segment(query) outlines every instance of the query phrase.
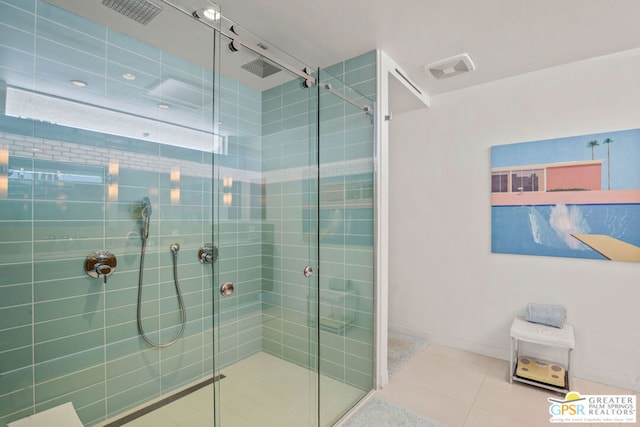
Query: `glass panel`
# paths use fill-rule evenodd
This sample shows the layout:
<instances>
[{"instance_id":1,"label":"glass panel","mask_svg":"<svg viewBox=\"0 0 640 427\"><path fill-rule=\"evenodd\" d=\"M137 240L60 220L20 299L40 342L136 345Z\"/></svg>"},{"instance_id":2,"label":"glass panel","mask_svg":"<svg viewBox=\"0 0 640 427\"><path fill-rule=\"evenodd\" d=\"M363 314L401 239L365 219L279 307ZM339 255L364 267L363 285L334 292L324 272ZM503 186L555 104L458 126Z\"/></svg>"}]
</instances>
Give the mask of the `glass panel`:
<instances>
[{"instance_id":1,"label":"glass panel","mask_svg":"<svg viewBox=\"0 0 640 427\"><path fill-rule=\"evenodd\" d=\"M324 71L320 72L321 91L320 100L320 191L319 247L321 275L319 285L320 358L319 362L320 426L330 426L373 388L374 358L374 174L374 138L373 101L353 88L376 87L369 82L375 81L375 54L367 54L331 68L338 71L336 76ZM350 80L354 87L346 85L342 79Z\"/></svg>"},{"instance_id":2,"label":"glass panel","mask_svg":"<svg viewBox=\"0 0 640 427\"><path fill-rule=\"evenodd\" d=\"M218 189L215 200L220 257L217 263L217 287L227 281L235 283L235 294L225 297L219 296L219 359L220 373L225 376L219 383L219 425L300 426L317 426L317 199L317 87L305 88L301 78L243 46L236 53L227 48L232 41L223 35L220 65L220 133L228 142L228 152L216 154L215 173ZM242 40L291 63L298 62L241 28ZM308 279L303 273L307 265L315 271Z\"/></svg>"},{"instance_id":3,"label":"glass panel","mask_svg":"<svg viewBox=\"0 0 640 427\"><path fill-rule=\"evenodd\" d=\"M72 401L83 426L102 425L193 386L208 385L199 392L209 392L213 369L211 268L198 262L196 252L203 243L212 242L211 211L212 153L219 150L219 137L213 133L213 75L214 31L168 6L144 28L129 18L120 17L117 30L41 1L0 1L0 27L3 35L0 52L0 92L6 101L0 119L0 378L0 425ZM204 54L188 58L178 36L169 44L159 44L152 31L165 28L167 19L179 35L193 34L191 43ZM212 425L213 406L203 408L189 420L194 425ZM86 7L99 21L106 14L99 2L86 2ZM85 258L95 251L108 251L118 259L114 269L105 253L91 262ZM152 417L165 417L167 405L148 415ZM141 338L142 329L149 341L163 346L158 349Z\"/></svg>"}]
</instances>

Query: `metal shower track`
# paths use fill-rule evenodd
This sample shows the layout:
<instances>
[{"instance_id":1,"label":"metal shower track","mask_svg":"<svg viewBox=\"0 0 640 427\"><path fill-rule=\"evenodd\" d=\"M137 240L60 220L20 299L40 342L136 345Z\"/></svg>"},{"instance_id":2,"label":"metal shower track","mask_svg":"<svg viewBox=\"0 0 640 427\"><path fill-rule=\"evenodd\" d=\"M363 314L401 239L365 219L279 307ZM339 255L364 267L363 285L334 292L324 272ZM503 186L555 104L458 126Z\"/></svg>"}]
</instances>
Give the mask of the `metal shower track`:
<instances>
[{"instance_id":1,"label":"metal shower track","mask_svg":"<svg viewBox=\"0 0 640 427\"><path fill-rule=\"evenodd\" d=\"M213 24L205 20L195 17L193 18L219 32L231 40L230 47L236 50L241 46L253 52L257 55L282 68L300 77L305 80L305 86L309 87L320 84L317 78L312 75L312 68L306 67L301 70L291 65L257 45L242 39L236 31L233 25L227 30L221 27L219 28ZM373 115L372 107L367 105L362 105L344 95L332 88L331 84L324 84L323 87L328 91L336 96L360 109L368 115ZM193 11L187 9L175 4L169 0L162 0L162 2L186 14L193 16ZM232 22L220 14L220 19Z\"/></svg>"},{"instance_id":2,"label":"metal shower track","mask_svg":"<svg viewBox=\"0 0 640 427\"><path fill-rule=\"evenodd\" d=\"M346 102L349 103L357 108L362 110L368 115L373 115L372 107L366 105L362 105L350 98L342 94L336 90L329 84L324 84L323 87L329 92Z\"/></svg>"}]
</instances>

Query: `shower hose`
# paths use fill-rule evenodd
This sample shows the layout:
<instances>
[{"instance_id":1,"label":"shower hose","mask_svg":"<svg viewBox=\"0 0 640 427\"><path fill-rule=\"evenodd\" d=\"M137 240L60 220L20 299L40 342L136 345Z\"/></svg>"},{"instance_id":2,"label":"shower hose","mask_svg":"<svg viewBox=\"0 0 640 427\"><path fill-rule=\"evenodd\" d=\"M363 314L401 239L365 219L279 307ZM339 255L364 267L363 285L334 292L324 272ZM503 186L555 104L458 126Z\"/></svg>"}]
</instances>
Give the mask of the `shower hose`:
<instances>
[{"instance_id":1,"label":"shower hose","mask_svg":"<svg viewBox=\"0 0 640 427\"><path fill-rule=\"evenodd\" d=\"M173 277L179 305L181 317L181 328L177 335L168 342L163 344L154 342L145 334L142 323L142 304L143 282L144 263L148 233L142 230L142 241L140 263L138 287L137 316L137 323L139 332L144 341L151 346L157 348L165 348L170 346L177 342L184 332L186 324L186 315L184 303L178 280L177 267L177 253L179 250L179 245L176 243L171 244L170 248L173 258ZM148 222L145 228L148 230ZM147 216L146 221L149 220Z\"/></svg>"}]
</instances>

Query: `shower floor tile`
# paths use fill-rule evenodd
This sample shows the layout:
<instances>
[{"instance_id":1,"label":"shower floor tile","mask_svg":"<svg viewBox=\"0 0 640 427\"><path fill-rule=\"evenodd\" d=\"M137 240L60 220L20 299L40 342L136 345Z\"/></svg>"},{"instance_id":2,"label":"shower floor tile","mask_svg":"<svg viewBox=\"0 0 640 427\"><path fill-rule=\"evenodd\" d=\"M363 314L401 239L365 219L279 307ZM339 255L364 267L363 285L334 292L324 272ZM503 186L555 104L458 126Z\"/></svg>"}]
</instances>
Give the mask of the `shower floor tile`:
<instances>
[{"instance_id":1,"label":"shower floor tile","mask_svg":"<svg viewBox=\"0 0 640 427\"><path fill-rule=\"evenodd\" d=\"M270 427L299 427L315 425L318 388L315 373L307 369L262 352L260 352L221 371L226 377L220 381L219 386L221 400L220 413L222 426L227 427ZM127 427L186 427L213 426L213 386L212 384L126 424ZM354 402L366 393L356 388L321 375L319 390L322 398L321 419L323 424L329 425L340 415L344 405L348 402Z\"/></svg>"}]
</instances>

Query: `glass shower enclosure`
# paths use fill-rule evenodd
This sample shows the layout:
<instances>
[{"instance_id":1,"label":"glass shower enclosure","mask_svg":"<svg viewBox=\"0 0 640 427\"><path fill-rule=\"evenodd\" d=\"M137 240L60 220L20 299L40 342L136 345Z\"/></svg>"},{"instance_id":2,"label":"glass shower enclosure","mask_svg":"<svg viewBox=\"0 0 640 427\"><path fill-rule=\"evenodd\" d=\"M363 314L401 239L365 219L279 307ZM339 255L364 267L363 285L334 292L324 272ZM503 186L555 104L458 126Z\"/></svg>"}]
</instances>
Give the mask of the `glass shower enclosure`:
<instances>
[{"instance_id":1,"label":"glass shower enclosure","mask_svg":"<svg viewBox=\"0 0 640 427\"><path fill-rule=\"evenodd\" d=\"M71 401L84 426L140 425L155 419L156 425L281 426L327 426L335 422L373 388L374 355L374 220L373 101L375 94L375 51L322 69L306 69L304 64L247 30L226 20L213 2L192 0L141 2L110 0L76 9L70 0L0 0L0 367L0 426Z\"/></svg>"}]
</instances>

